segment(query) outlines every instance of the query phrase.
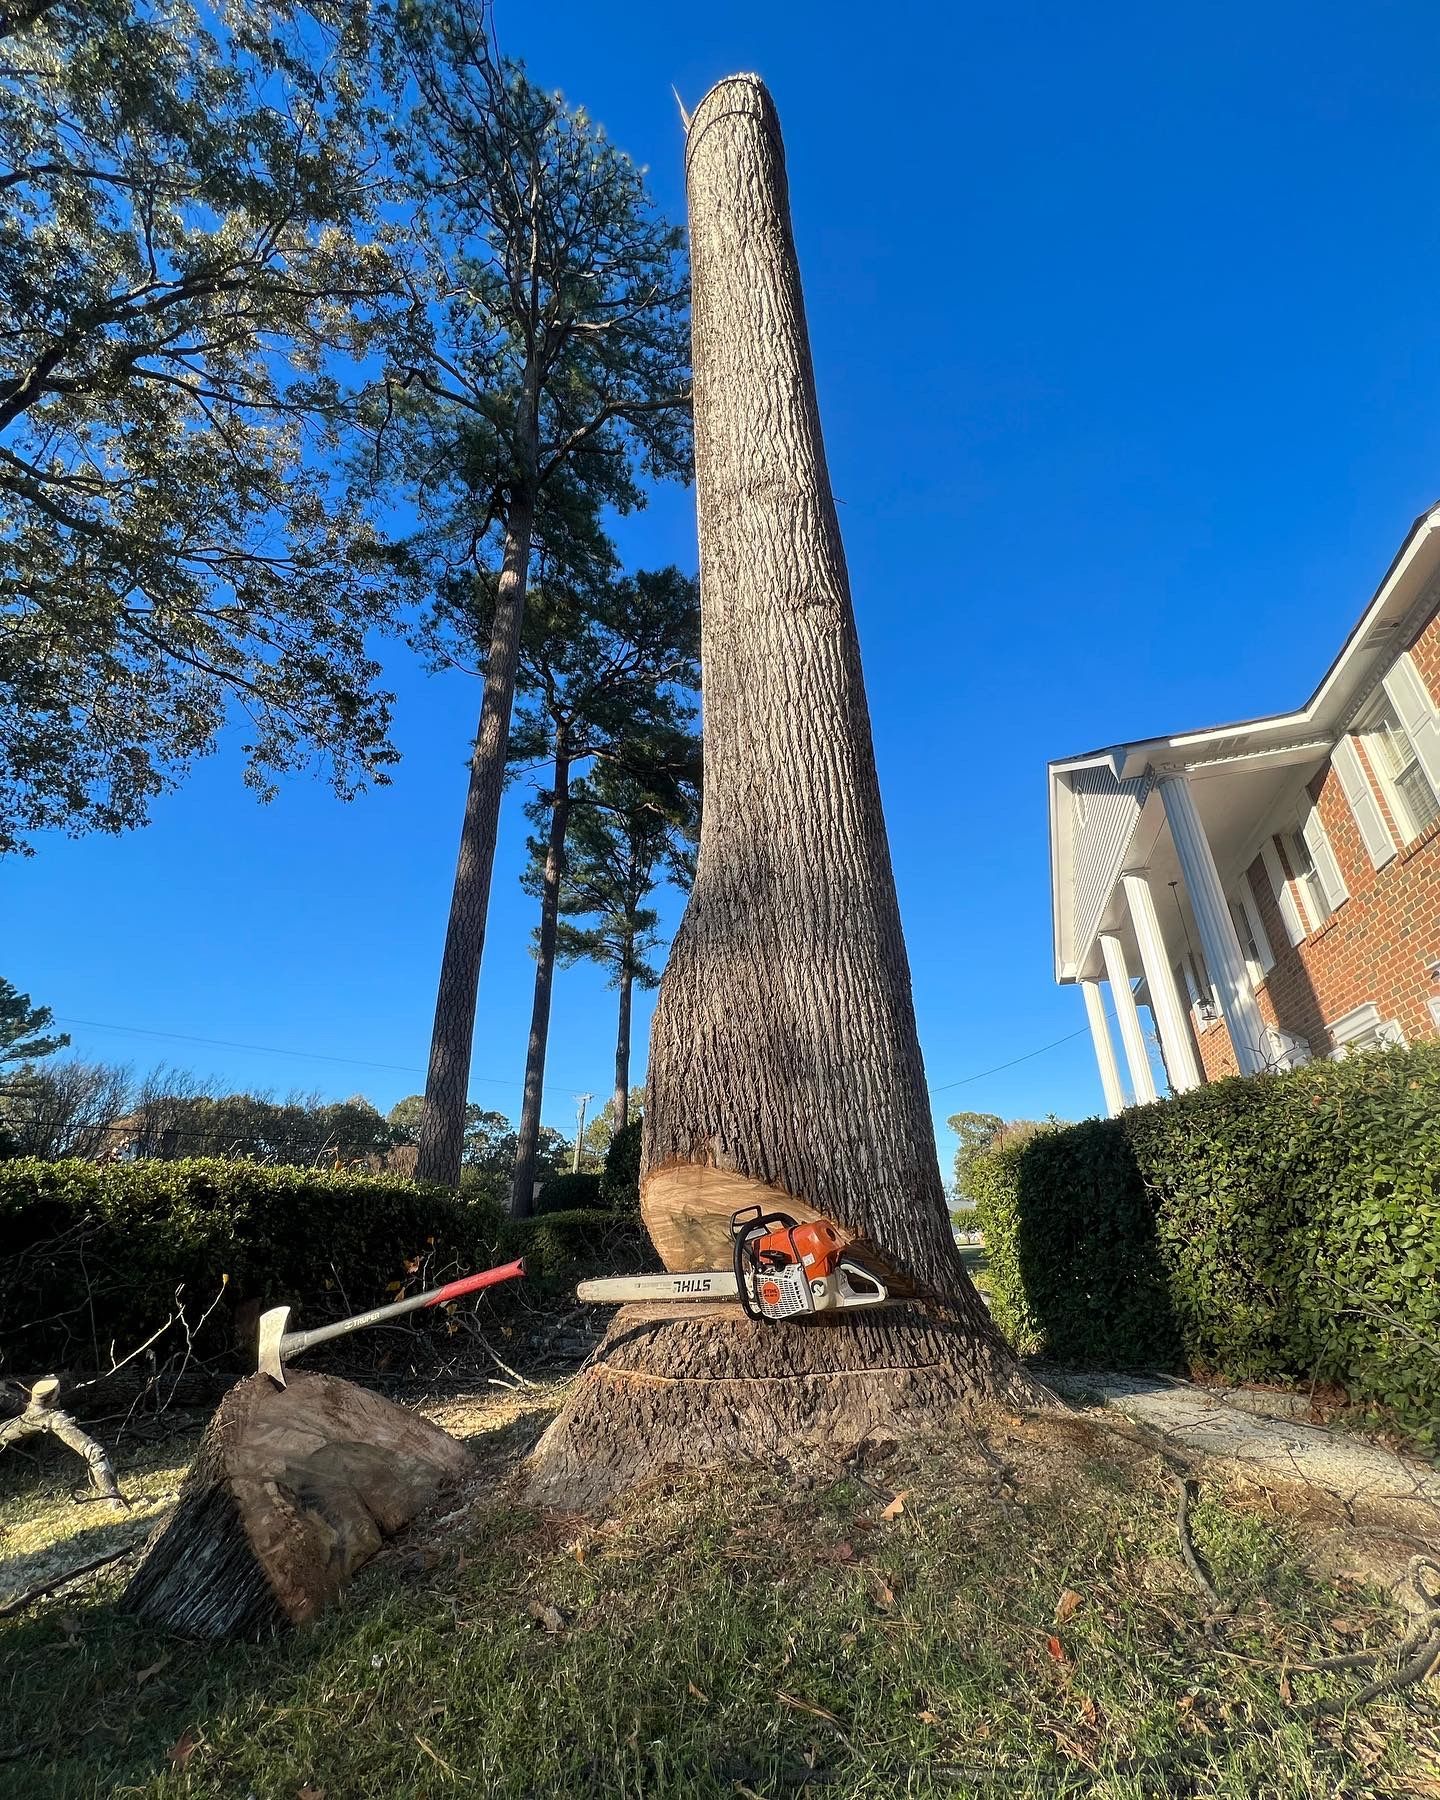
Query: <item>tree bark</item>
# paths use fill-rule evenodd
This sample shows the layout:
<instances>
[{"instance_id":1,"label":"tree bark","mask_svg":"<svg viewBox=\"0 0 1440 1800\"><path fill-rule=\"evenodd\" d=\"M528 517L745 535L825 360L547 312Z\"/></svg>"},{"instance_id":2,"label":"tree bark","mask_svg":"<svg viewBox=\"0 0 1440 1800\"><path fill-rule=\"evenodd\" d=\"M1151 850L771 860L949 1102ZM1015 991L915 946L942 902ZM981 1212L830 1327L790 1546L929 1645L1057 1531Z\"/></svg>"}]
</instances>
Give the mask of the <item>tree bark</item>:
<instances>
[{"instance_id":1,"label":"tree bark","mask_svg":"<svg viewBox=\"0 0 1440 1800\"><path fill-rule=\"evenodd\" d=\"M508 519L477 734L472 757L458 859L438 986L424 1104L419 1130L416 1179L459 1186L474 1026L500 808L503 792L525 604L534 515L534 499L527 495L513 501Z\"/></svg>"},{"instance_id":2,"label":"tree bark","mask_svg":"<svg viewBox=\"0 0 1440 1800\"><path fill-rule=\"evenodd\" d=\"M532 1214L534 1177L540 1125L556 947L560 887L565 873L565 845L570 809L569 786L570 756L563 732L557 739L548 848L542 884L542 903L530 1032L510 1204L511 1217L526 1218Z\"/></svg>"},{"instance_id":3,"label":"tree bark","mask_svg":"<svg viewBox=\"0 0 1440 1800\"><path fill-rule=\"evenodd\" d=\"M664 1461L709 1462L865 1434L938 1427L959 1409L1042 1397L994 1329L962 1266L946 1212L877 778L851 596L824 455L776 109L759 79L741 75L712 88L689 123L686 154L691 233L695 440L701 578L705 793L696 879L660 987L651 1035L641 1186L643 1220L669 1270L729 1267L729 1214L747 1202L836 1221L905 1301L891 1310L767 1328L727 1311L625 1309L537 1452L533 1486L548 1503L592 1505Z\"/></svg>"},{"instance_id":4,"label":"tree bark","mask_svg":"<svg viewBox=\"0 0 1440 1800\"><path fill-rule=\"evenodd\" d=\"M617 1133L624 1130L628 1123L628 1101L631 1046L631 1022L633 993L632 940L625 949L620 966L618 978L619 997L615 1063L615 1085L612 1109L612 1130Z\"/></svg>"}]
</instances>

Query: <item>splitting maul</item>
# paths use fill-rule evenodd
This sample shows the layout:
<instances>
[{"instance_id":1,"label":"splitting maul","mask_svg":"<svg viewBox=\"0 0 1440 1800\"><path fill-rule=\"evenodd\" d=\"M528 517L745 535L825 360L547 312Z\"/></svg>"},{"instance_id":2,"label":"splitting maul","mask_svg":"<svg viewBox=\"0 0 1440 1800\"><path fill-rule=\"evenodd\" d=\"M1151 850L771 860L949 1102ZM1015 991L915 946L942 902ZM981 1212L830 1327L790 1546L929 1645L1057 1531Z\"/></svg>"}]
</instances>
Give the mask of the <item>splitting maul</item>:
<instances>
[{"instance_id":1,"label":"splitting maul","mask_svg":"<svg viewBox=\"0 0 1440 1800\"><path fill-rule=\"evenodd\" d=\"M732 1261L731 1269L611 1278L581 1282L576 1293L581 1301L602 1302L737 1300L749 1318L769 1323L888 1303L890 1295L882 1280L845 1252L845 1241L832 1222L821 1218L801 1223L785 1212L766 1212L758 1205L739 1210L731 1217Z\"/></svg>"},{"instance_id":2,"label":"splitting maul","mask_svg":"<svg viewBox=\"0 0 1440 1800\"><path fill-rule=\"evenodd\" d=\"M281 1386L285 1386L284 1359L294 1357L310 1347L422 1309L442 1304L525 1275L524 1258L447 1283L441 1287L363 1312L352 1317L306 1331L287 1332L290 1310L287 1305L269 1310L260 1318L258 1368Z\"/></svg>"}]
</instances>

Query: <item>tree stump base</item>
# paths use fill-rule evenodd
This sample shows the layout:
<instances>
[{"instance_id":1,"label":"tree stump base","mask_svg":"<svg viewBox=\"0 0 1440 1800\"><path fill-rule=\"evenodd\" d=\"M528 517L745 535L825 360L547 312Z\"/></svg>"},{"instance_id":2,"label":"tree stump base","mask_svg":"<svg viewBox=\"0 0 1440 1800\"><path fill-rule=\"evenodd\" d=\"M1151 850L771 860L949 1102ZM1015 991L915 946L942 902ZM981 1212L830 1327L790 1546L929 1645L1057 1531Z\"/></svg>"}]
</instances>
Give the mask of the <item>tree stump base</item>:
<instances>
[{"instance_id":1,"label":"tree stump base","mask_svg":"<svg viewBox=\"0 0 1440 1800\"><path fill-rule=\"evenodd\" d=\"M526 1498L558 1510L590 1512L606 1507L614 1497L666 1468L692 1469L749 1462L800 1461L854 1445L865 1438L915 1438L995 1409L1057 1404L1052 1395L1022 1369L999 1338L916 1304L838 1318L772 1325L747 1320L735 1307L697 1305L682 1312L652 1304L623 1307L562 1410L532 1453Z\"/></svg>"},{"instance_id":2,"label":"tree stump base","mask_svg":"<svg viewBox=\"0 0 1440 1800\"><path fill-rule=\"evenodd\" d=\"M120 1602L121 1609L185 1635L215 1639L258 1634L315 1618L378 1548L468 1468L470 1454L448 1435L416 1414L337 1377L297 1371L283 1388L261 1373L240 1382L227 1393L208 1426L173 1513L152 1537Z\"/></svg>"}]
</instances>

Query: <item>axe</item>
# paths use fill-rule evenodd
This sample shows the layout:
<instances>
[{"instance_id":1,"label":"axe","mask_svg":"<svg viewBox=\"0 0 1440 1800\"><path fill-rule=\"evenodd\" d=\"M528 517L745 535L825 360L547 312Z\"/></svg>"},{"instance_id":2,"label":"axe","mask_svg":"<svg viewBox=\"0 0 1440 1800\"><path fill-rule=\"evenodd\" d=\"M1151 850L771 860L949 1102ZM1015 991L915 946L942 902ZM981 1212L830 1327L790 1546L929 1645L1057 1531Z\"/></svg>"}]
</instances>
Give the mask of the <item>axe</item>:
<instances>
[{"instance_id":1,"label":"axe","mask_svg":"<svg viewBox=\"0 0 1440 1800\"><path fill-rule=\"evenodd\" d=\"M524 1258L447 1283L441 1287L360 1313L349 1318L307 1331L287 1332L290 1310L286 1305L266 1311L259 1320L258 1368L281 1386L285 1386L284 1361L315 1345L421 1309L442 1304L526 1274Z\"/></svg>"}]
</instances>

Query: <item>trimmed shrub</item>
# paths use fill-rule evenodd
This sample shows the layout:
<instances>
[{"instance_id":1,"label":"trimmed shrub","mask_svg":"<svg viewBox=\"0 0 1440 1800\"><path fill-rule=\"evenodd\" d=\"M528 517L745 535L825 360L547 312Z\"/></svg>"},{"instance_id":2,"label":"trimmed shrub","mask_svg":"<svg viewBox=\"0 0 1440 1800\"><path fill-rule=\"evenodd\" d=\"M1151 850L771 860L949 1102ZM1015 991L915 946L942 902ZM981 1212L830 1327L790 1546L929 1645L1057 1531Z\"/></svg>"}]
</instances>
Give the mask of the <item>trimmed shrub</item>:
<instances>
[{"instance_id":1,"label":"trimmed shrub","mask_svg":"<svg viewBox=\"0 0 1440 1800\"><path fill-rule=\"evenodd\" d=\"M535 1203L535 1212L537 1216L586 1210L601 1210L605 1205L601 1190L601 1177L593 1173L564 1173L552 1177L543 1187Z\"/></svg>"},{"instance_id":2,"label":"trimmed shrub","mask_svg":"<svg viewBox=\"0 0 1440 1800\"><path fill-rule=\"evenodd\" d=\"M635 1119L613 1135L607 1153L601 1180L602 1201L607 1210L639 1216L639 1183L642 1145L642 1120Z\"/></svg>"},{"instance_id":3,"label":"trimmed shrub","mask_svg":"<svg viewBox=\"0 0 1440 1800\"><path fill-rule=\"evenodd\" d=\"M527 1285L554 1288L572 1287L581 1272L629 1265L635 1253L633 1222L592 1207L540 1215L524 1220L507 1220L502 1228L500 1252L504 1257L525 1256L527 1264Z\"/></svg>"},{"instance_id":4,"label":"trimmed shrub","mask_svg":"<svg viewBox=\"0 0 1440 1800\"><path fill-rule=\"evenodd\" d=\"M393 1177L365 1177L219 1160L99 1164L22 1160L0 1164L0 1368L24 1376L55 1366L105 1366L112 1345L123 1356L164 1322L180 1290L191 1326L224 1291L193 1346L201 1358L227 1352L251 1329L258 1304L296 1303L311 1323L383 1302L399 1293L491 1262L502 1222L498 1209Z\"/></svg>"},{"instance_id":5,"label":"trimmed shrub","mask_svg":"<svg viewBox=\"0 0 1440 1800\"><path fill-rule=\"evenodd\" d=\"M1288 1073L1224 1081L1108 1119L1040 1133L1023 1144L977 1158L968 1178L985 1236L995 1318L1021 1347L1082 1365L1187 1367L1237 1380L1318 1380L1340 1384L1354 1400L1381 1408L1423 1443L1440 1440L1440 1044L1308 1064Z\"/></svg>"}]
</instances>

